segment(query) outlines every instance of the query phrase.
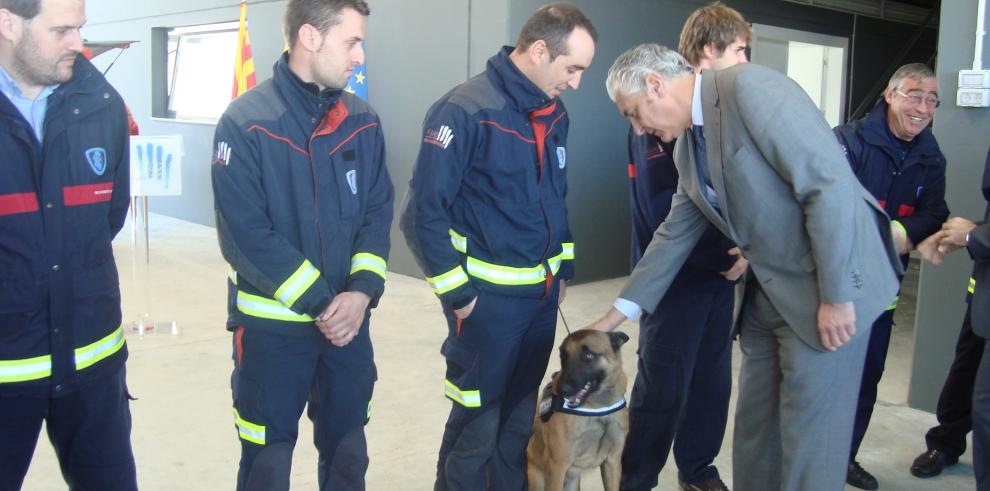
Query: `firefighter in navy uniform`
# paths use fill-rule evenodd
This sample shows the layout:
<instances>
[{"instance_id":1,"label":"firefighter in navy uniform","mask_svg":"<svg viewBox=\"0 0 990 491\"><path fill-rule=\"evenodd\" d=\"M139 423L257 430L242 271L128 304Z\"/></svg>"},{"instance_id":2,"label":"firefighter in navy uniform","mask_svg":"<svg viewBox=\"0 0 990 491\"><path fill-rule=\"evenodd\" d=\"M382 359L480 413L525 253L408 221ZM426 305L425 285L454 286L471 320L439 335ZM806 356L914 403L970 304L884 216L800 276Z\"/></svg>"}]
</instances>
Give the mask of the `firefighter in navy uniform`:
<instances>
[{"instance_id":1,"label":"firefighter in navy uniform","mask_svg":"<svg viewBox=\"0 0 990 491\"><path fill-rule=\"evenodd\" d=\"M229 283L233 333L233 414L242 448L237 486L239 490L288 489L292 453L297 437L298 421L306 405L314 427L314 442L319 452L319 489L324 490L363 490L368 461L364 426L369 418L376 372L369 333L369 313L383 294L394 193L385 164L384 141L379 118L365 102L342 90L354 68L363 62L364 23L370 9L362 0L289 0L284 25L290 48L274 66L272 78L237 98L220 119L216 132L212 172L220 250L232 269Z\"/></svg>"},{"instance_id":2,"label":"firefighter in navy uniform","mask_svg":"<svg viewBox=\"0 0 990 491\"><path fill-rule=\"evenodd\" d=\"M525 448L530 435L539 384L545 372L554 340L557 303L563 299L565 282L573 277L574 248L565 205L568 116L558 94L578 87L582 73L592 62L597 35L589 20L573 6L560 4L541 7L523 26L517 47L506 47L489 59L485 72L455 87L430 108L424 122L424 137L403 211L402 231L435 293L439 296L450 332L441 350L447 361L445 395L453 401L439 453L436 490L524 490L526 478Z\"/></svg>"},{"instance_id":3,"label":"firefighter in navy uniform","mask_svg":"<svg viewBox=\"0 0 990 491\"><path fill-rule=\"evenodd\" d=\"M926 238L938 231L950 214L945 199L945 161L929 125L939 103L937 81L931 69L921 63L912 63L899 68L892 76L882 98L868 115L862 119L835 128L835 132L859 181L869 190L892 219L892 231L902 262L906 269L909 252ZM856 462L856 456L870 420L877 395L877 387L883 372L898 298L893 298L890 306L872 325L855 419L847 481L850 485L863 489L877 489L879 481Z\"/></svg>"},{"instance_id":4,"label":"firefighter in navy uniform","mask_svg":"<svg viewBox=\"0 0 990 491\"><path fill-rule=\"evenodd\" d=\"M720 450L726 424L731 387L731 338L735 282L721 275L734 266L738 257L729 253L736 245L710 224L680 271L654 314L641 317L637 373L630 401L630 429L623 452L622 490L653 489L673 445L679 481L686 489L718 489L719 474L712 462ZM635 266L669 211L672 197L677 188L678 176L671 154L673 146L650 134L637 135L632 129L629 136L630 205L633 231L631 265Z\"/></svg>"},{"instance_id":5,"label":"firefighter in navy uniform","mask_svg":"<svg viewBox=\"0 0 990 491\"><path fill-rule=\"evenodd\" d=\"M0 1L0 158L5 175L0 181L0 436L0 489L19 489L27 471L44 420L64 477L71 489L136 490L135 466L130 443L131 420L124 368L127 353L121 322L119 283L111 243L125 221L129 200L129 140L124 102L95 67L81 55L83 47L79 29L86 20L82 1L43 0L22 2Z\"/></svg>"}]
</instances>

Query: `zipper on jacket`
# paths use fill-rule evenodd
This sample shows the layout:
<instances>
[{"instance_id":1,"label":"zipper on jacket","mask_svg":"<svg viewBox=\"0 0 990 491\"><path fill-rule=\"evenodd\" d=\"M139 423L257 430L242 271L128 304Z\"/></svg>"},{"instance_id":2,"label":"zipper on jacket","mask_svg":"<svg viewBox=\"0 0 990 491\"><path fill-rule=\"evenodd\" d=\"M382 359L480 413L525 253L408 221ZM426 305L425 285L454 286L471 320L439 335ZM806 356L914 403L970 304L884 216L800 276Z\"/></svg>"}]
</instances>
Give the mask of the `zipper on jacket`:
<instances>
[{"instance_id":1,"label":"zipper on jacket","mask_svg":"<svg viewBox=\"0 0 990 491\"><path fill-rule=\"evenodd\" d=\"M529 113L529 118L534 134L534 139L537 152L537 190L541 210L547 231L547 241L543 255L540 259L540 263L544 269L546 278L545 285L545 292L544 296L548 296L551 290L553 278L553 273L546 261L552 245L552 230L548 214L546 212L542 196L542 191L541 187L543 178L544 158L545 152L546 124L536 118L548 115L553 113L556 107L556 101L549 105L533 112Z\"/></svg>"}]
</instances>

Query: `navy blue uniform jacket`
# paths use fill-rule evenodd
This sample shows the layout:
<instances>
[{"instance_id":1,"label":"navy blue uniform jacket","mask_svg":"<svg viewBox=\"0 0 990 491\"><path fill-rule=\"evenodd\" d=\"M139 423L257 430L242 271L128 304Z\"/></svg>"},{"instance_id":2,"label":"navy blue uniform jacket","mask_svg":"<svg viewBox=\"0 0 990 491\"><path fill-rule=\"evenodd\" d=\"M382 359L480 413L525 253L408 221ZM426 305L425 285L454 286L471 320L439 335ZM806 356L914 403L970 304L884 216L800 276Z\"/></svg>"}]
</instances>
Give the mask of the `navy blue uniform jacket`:
<instances>
[{"instance_id":1,"label":"navy blue uniform jacket","mask_svg":"<svg viewBox=\"0 0 990 491\"><path fill-rule=\"evenodd\" d=\"M946 161L930 129L926 128L910 142L899 141L891 132L887 120L887 104L882 98L866 117L834 129L855 174L864 187L874 196L892 220L901 224L912 243L916 245L940 229L942 224L949 217L949 210L944 198ZM907 254L901 257L903 265L907 265Z\"/></svg>"},{"instance_id":2,"label":"navy blue uniform jacket","mask_svg":"<svg viewBox=\"0 0 990 491\"><path fill-rule=\"evenodd\" d=\"M76 390L88 382L117 372L128 356L121 324L119 283L111 243L125 221L129 202L129 139L123 99L81 54L74 63L73 78L59 86L48 99L43 143L38 142L30 126L6 97L0 93L0 150L4 176L0 181L0 395L58 396Z\"/></svg>"},{"instance_id":3,"label":"navy blue uniform jacket","mask_svg":"<svg viewBox=\"0 0 990 491\"><path fill-rule=\"evenodd\" d=\"M538 297L549 293L553 277L572 279L574 250L565 203L568 117L562 101L550 98L519 71L507 56L513 48L505 47L488 61L485 72L455 87L429 109L424 122L424 135L403 213L402 230L429 283L444 304L457 309L466 305L482 290L515 296Z\"/></svg>"},{"instance_id":4,"label":"navy blue uniform jacket","mask_svg":"<svg viewBox=\"0 0 990 491\"><path fill-rule=\"evenodd\" d=\"M630 128L629 137L629 149L630 205L632 222L631 267L635 266L652 239L656 229L663 222L670 210L672 197L677 188L678 176L671 153L674 144L666 145L653 135L648 134L638 135ZM718 274L729 269L736 262L736 257L726 252L736 245L709 223L705 231L673 282L670 290L671 294L702 292L718 286L729 286L734 284Z\"/></svg>"},{"instance_id":5,"label":"navy blue uniform jacket","mask_svg":"<svg viewBox=\"0 0 990 491\"><path fill-rule=\"evenodd\" d=\"M288 69L286 54L274 66L273 77L234 100L217 124L212 170L217 227L222 255L232 268L228 326L258 327L290 334L305 332L298 327L310 325L337 293L356 290L368 294L374 307L384 290L394 192L385 163L384 140L378 116L363 100L339 90L320 91L316 85L304 83Z\"/></svg>"}]
</instances>

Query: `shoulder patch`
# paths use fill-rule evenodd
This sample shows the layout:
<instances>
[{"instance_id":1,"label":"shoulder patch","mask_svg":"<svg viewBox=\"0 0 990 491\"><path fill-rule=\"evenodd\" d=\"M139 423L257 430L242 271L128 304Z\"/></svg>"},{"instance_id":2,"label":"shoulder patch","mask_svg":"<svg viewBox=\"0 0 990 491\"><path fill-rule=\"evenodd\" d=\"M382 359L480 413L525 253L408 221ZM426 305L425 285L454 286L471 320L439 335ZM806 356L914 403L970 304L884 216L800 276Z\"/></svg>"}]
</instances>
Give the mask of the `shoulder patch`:
<instances>
[{"instance_id":1,"label":"shoulder patch","mask_svg":"<svg viewBox=\"0 0 990 491\"><path fill-rule=\"evenodd\" d=\"M229 144L224 141L218 141L212 160L212 165L229 165L229 162L232 150Z\"/></svg>"},{"instance_id":2,"label":"shoulder patch","mask_svg":"<svg viewBox=\"0 0 990 491\"><path fill-rule=\"evenodd\" d=\"M454 137L454 133L450 127L446 125L441 125L439 128L426 130L423 142L429 144L437 146L443 149L447 149Z\"/></svg>"}]
</instances>

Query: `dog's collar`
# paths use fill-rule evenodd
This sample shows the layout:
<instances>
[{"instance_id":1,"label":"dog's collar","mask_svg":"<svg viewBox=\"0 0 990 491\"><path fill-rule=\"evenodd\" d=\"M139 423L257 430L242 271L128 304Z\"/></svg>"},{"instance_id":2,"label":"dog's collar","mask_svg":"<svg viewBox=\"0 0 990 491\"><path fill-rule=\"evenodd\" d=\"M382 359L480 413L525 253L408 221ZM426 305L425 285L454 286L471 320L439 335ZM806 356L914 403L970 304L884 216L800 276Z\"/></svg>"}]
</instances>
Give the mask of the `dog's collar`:
<instances>
[{"instance_id":1,"label":"dog's collar","mask_svg":"<svg viewBox=\"0 0 990 491\"><path fill-rule=\"evenodd\" d=\"M626 400L622 396L618 401L607 407L593 408L573 407L569 406L565 398L558 395L552 395L552 397L544 397L540 404L539 409L540 417L543 422L548 422L552 415L556 412L581 416L595 417L602 416L614 413L626 407Z\"/></svg>"}]
</instances>

